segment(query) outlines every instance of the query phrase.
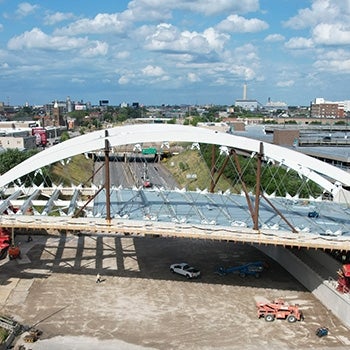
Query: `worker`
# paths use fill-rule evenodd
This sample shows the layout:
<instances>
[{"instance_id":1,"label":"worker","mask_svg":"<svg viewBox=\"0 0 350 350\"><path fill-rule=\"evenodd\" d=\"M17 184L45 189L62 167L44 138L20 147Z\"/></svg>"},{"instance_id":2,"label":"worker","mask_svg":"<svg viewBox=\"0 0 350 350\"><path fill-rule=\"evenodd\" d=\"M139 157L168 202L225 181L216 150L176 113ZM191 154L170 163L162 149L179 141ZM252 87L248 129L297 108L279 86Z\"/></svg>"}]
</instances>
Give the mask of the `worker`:
<instances>
[{"instance_id":1,"label":"worker","mask_svg":"<svg viewBox=\"0 0 350 350\"><path fill-rule=\"evenodd\" d=\"M101 283L101 277L99 273L98 273L96 277L96 283Z\"/></svg>"}]
</instances>

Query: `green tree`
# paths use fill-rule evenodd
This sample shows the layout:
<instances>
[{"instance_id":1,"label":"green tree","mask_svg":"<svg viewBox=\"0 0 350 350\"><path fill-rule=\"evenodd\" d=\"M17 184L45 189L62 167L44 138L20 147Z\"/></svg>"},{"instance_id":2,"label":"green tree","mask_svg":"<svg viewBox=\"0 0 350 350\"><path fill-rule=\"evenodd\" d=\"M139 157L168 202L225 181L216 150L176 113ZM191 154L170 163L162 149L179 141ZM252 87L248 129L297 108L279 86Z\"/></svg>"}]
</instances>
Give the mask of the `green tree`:
<instances>
[{"instance_id":1,"label":"green tree","mask_svg":"<svg viewBox=\"0 0 350 350\"><path fill-rule=\"evenodd\" d=\"M85 119L85 116L89 114L89 112L87 111L73 111L69 113L68 112L68 116L73 119L75 119L75 125L78 126L82 125Z\"/></svg>"},{"instance_id":2,"label":"green tree","mask_svg":"<svg viewBox=\"0 0 350 350\"><path fill-rule=\"evenodd\" d=\"M277 165L262 163L261 182L261 186L262 190L269 194L276 193L276 196L285 197L287 193L294 197L297 193L302 198L308 198L310 194L315 198L322 194L322 189L314 182L310 180L308 181L304 178L300 178L299 174L295 171L286 169ZM242 170L242 178L241 179L236 167L235 162L228 162L223 173L230 181L234 189L239 193L242 189L242 179L247 187L249 191L255 193L256 187L256 179L257 159L243 156L238 156L240 167ZM201 150L204 159L209 169L211 169L211 163L212 145L201 145ZM216 173L221 168L225 158L219 155L219 147L215 145L215 157L216 161L215 168Z\"/></svg>"},{"instance_id":3,"label":"green tree","mask_svg":"<svg viewBox=\"0 0 350 350\"><path fill-rule=\"evenodd\" d=\"M8 150L0 154L0 175L5 173L17 165L34 155L39 151L33 150L21 151L17 149L8 149ZM27 176L23 176L20 180L22 184L28 186L32 184L39 185L46 180L46 184L50 186L52 184L47 183L47 179L48 167L42 168L41 173L37 173L34 177L34 173L31 173Z\"/></svg>"},{"instance_id":4,"label":"green tree","mask_svg":"<svg viewBox=\"0 0 350 350\"><path fill-rule=\"evenodd\" d=\"M9 149L4 152L0 154L0 174L3 174L9 170L25 160L33 155L38 152L36 150L26 151L21 151L17 149Z\"/></svg>"},{"instance_id":5,"label":"green tree","mask_svg":"<svg viewBox=\"0 0 350 350\"><path fill-rule=\"evenodd\" d=\"M69 133L66 131L62 133L60 138L60 142L63 142L69 139L70 139Z\"/></svg>"},{"instance_id":6,"label":"green tree","mask_svg":"<svg viewBox=\"0 0 350 350\"><path fill-rule=\"evenodd\" d=\"M32 108L33 107L26 106L24 107L22 107L16 114L14 118L16 120L31 120L35 114L35 113Z\"/></svg>"}]
</instances>

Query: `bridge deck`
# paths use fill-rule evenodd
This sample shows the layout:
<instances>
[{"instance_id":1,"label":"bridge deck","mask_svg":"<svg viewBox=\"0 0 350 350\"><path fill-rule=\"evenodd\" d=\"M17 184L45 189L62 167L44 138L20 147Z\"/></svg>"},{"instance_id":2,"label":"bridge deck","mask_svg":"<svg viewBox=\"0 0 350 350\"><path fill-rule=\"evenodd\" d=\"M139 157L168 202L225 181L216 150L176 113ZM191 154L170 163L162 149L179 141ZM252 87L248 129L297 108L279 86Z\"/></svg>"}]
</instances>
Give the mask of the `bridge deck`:
<instances>
[{"instance_id":1,"label":"bridge deck","mask_svg":"<svg viewBox=\"0 0 350 350\"><path fill-rule=\"evenodd\" d=\"M283 198L268 198L273 207L262 197L259 206L259 230L255 230L245 196L226 193L193 192L135 188L131 189L111 188L111 220L106 220L106 200L104 190L96 193L97 189L75 188L70 192L66 189L37 190L16 190L12 193L6 193L0 203L0 226L23 230L45 230L50 233L64 231L69 231L73 233L122 235L127 234L221 240L249 243L343 250L350 250L350 211L345 205L327 201L300 200ZM73 217L80 209L82 211L77 219ZM319 217L308 216L314 212L318 213ZM86 206L88 198L92 199ZM292 232L291 225L297 233ZM253 204L254 197L250 196ZM289 226L282 216L289 222ZM17 211L13 212L14 207Z\"/></svg>"},{"instance_id":2,"label":"bridge deck","mask_svg":"<svg viewBox=\"0 0 350 350\"><path fill-rule=\"evenodd\" d=\"M334 237L332 236L324 236L302 232L294 233L286 231L264 229L257 231L248 228L226 227L222 227L203 225L194 225L147 221L138 221L118 219L114 219L109 222L104 219L78 218L43 217L41 216L29 216L18 218L6 215L1 217L0 226L12 229L27 230L32 233L36 230L45 230L50 234L58 234L62 231L74 234L99 235L122 235L155 236L200 239L230 241L253 244L270 245L278 245L290 247L300 247L350 251L350 240L345 236Z\"/></svg>"}]
</instances>

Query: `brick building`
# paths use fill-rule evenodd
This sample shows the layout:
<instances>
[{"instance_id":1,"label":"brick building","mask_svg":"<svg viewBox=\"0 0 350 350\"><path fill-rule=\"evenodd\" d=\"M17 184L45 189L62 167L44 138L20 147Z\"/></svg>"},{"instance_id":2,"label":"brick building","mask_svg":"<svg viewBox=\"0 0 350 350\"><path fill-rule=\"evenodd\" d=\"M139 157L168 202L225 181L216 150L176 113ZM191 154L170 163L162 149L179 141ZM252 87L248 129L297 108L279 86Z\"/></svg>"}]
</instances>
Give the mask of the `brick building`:
<instances>
[{"instance_id":1,"label":"brick building","mask_svg":"<svg viewBox=\"0 0 350 350\"><path fill-rule=\"evenodd\" d=\"M344 108L344 104L339 102L335 102L325 101L325 100L321 98L317 98L311 105L311 117L318 118L334 118L336 119L341 118L345 118Z\"/></svg>"}]
</instances>

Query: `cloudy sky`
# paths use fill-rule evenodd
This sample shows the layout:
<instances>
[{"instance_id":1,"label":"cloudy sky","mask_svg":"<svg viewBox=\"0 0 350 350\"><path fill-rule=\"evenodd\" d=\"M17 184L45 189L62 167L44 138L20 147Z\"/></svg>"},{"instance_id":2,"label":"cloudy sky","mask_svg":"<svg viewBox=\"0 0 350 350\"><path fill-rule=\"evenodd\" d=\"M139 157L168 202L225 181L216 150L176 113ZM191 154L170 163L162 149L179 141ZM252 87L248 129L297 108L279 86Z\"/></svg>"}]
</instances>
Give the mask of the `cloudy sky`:
<instances>
[{"instance_id":1,"label":"cloudy sky","mask_svg":"<svg viewBox=\"0 0 350 350\"><path fill-rule=\"evenodd\" d=\"M248 98L265 103L269 97L273 101L283 101L290 105L307 105L318 96L334 101L350 99L350 0L122 0L41 0L25 2L14 0L0 0L0 101L14 105L22 105L27 102L31 105L42 104L57 100L65 100L68 95L73 100L84 100L96 104L102 99L108 99L113 106L125 102L139 102L146 105L157 104L234 104L234 100L242 98L243 84L247 83Z\"/></svg>"}]
</instances>

